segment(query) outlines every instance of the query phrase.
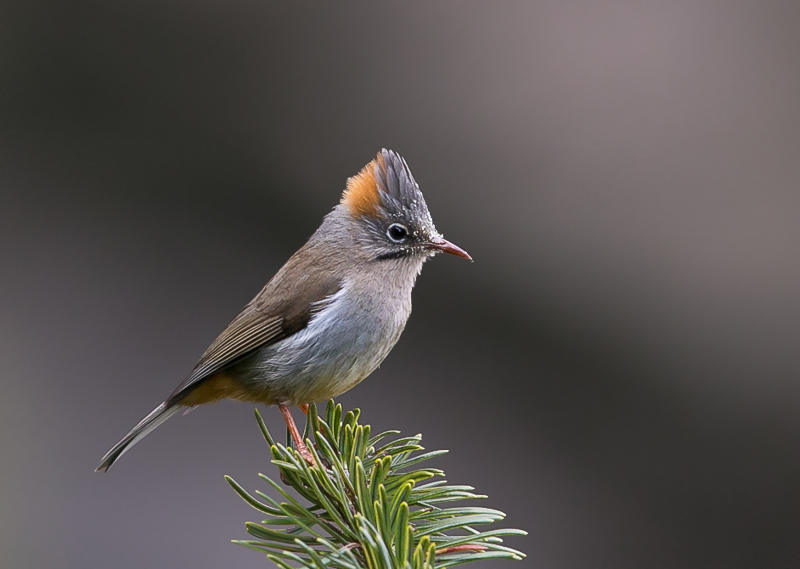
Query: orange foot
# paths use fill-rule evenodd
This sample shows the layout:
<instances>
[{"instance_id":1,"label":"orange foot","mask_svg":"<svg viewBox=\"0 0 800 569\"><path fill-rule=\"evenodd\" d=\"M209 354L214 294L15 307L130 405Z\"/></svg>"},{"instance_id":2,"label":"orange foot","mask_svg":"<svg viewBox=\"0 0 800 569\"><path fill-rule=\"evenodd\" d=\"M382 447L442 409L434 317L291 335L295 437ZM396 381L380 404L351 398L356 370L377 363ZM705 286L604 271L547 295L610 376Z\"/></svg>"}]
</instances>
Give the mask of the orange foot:
<instances>
[{"instance_id":1,"label":"orange foot","mask_svg":"<svg viewBox=\"0 0 800 569\"><path fill-rule=\"evenodd\" d=\"M295 449L300 455L310 466L315 467L316 463L311 453L303 441L298 429L294 421L288 406L282 404L278 404L278 407L290 432L290 435L294 443Z\"/></svg>"}]
</instances>

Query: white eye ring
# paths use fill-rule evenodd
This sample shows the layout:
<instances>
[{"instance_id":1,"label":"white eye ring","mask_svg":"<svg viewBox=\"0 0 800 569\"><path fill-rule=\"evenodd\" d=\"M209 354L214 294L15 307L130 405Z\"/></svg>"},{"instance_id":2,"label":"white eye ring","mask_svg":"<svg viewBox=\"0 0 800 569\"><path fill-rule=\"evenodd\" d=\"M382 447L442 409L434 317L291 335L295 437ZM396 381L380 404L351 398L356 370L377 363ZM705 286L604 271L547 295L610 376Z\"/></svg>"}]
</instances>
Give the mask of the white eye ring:
<instances>
[{"instance_id":1,"label":"white eye ring","mask_svg":"<svg viewBox=\"0 0 800 569\"><path fill-rule=\"evenodd\" d=\"M386 233L389 238L396 243L400 243L406 240L408 236L408 229L404 225L397 223L392 223L387 229Z\"/></svg>"}]
</instances>

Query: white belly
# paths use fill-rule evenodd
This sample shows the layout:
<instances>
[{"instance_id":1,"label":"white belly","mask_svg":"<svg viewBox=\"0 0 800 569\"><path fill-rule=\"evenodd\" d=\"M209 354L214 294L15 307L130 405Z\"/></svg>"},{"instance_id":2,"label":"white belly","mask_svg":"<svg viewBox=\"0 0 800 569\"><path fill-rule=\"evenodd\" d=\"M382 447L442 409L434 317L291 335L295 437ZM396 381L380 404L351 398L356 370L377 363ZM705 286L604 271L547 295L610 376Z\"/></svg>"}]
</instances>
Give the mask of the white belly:
<instances>
[{"instance_id":1,"label":"white belly","mask_svg":"<svg viewBox=\"0 0 800 569\"><path fill-rule=\"evenodd\" d=\"M268 402L294 405L318 402L340 395L354 386L376 369L397 342L410 313L410 290L405 294L406 298L390 297L395 290L388 290L379 295L360 295L355 288L345 284L341 290L320 305L320 310L312 318L307 327L288 338L258 351L254 358L248 358L248 370L241 370L251 388L264 391Z\"/></svg>"}]
</instances>

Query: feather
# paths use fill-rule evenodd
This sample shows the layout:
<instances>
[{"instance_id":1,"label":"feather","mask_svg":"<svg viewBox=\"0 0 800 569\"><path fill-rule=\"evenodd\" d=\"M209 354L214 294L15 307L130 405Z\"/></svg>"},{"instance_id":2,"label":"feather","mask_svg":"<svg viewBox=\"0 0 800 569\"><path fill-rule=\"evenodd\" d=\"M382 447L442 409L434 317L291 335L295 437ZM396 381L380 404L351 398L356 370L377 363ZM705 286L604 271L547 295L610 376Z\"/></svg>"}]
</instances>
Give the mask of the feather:
<instances>
[{"instance_id":1,"label":"feather","mask_svg":"<svg viewBox=\"0 0 800 569\"><path fill-rule=\"evenodd\" d=\"M382 158L377 158L369 163L355 176L348 178L346 187L341 198L341 203L345 205L353 217L376 216L379 203L379 197L377 191L375 179L375 172L379 166L378 161Z\"/></svg>"},{"instance_id":2,"label":"feather","mask_svg":"<svg viewBox=\"0 0 800 569\"><path fill-rule=\"evenodd\" d=\"M110 450L106 453L96 471L107 471L115 461L153 430L181 409L176 406L170 407L164 402L157 407L143 419L120 441Z\"/></svg>"}]
</instances>

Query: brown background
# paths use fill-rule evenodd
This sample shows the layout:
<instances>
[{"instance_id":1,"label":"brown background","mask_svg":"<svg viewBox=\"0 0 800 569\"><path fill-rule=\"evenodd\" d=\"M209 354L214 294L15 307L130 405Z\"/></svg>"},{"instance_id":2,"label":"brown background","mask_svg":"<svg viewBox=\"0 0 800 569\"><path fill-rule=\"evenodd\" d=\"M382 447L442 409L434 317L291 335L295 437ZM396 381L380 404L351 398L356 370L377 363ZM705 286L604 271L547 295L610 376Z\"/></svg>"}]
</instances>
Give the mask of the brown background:
<instances>
[{"instance_id":1,"label":"brown background","mask_svg":"<svg viewBox=\"0 0 800 569\"><path fill-rule=\"evenodd\" d=\"M263 557L227 542L245 536L243 522L259 518L222 481L227 472L252 489L258 471L273 473L247 404L224 403L174 419L132 451L107 476L91 472L104 452L183 378L208 343L317 226L351 176L384 145L404 154L420 182L440 231L474 255L475 264L441 257L427 265L415 292L415 312L399 345L375 376L341 399L377 427L424 433L428 447L453 452L439 461L452 482L473 484L531 536L514 540L532 568L784 568L800 566L800 260L800 2L789 1L596 1L384 3L158 2L21 2L0 4L0 517L0 566L12 568L266 567ZM266 412L273 431L282 432L275 409Z\"/></svg>"}]
</instances>

